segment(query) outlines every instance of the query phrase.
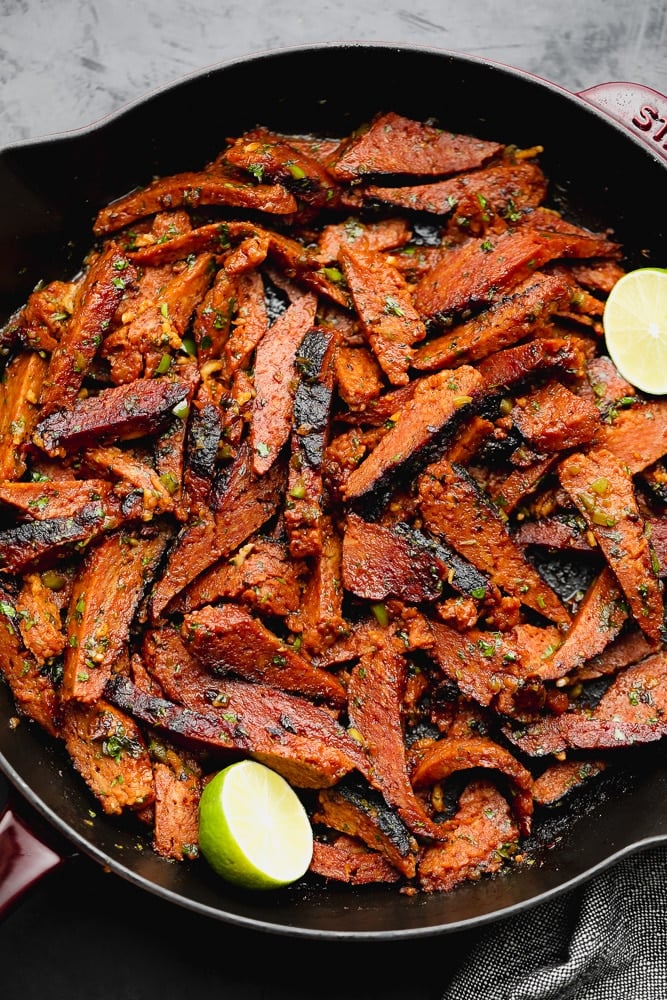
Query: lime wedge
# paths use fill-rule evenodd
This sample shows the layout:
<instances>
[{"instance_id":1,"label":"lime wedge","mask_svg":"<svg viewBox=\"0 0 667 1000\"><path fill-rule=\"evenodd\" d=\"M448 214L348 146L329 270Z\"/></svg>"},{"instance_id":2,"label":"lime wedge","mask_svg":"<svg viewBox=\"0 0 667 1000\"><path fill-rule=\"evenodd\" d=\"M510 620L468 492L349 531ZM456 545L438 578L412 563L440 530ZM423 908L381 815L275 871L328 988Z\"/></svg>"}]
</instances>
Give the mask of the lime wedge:
<instances>
[{"instance_id":1,"label":"lime wedge","mask_svg":"<svg viewBox=\"0 0 667 1000\"><path fill-rule=\"evenodd\" d=\"M629 271L618 280L609 293L603 312L603 326L608 353L622 376L639 390L654 395L667 394L667 270L648 267Z\"/></svg>"},{"instance_id":2,"label":"lime wedge","mask_svg":"<svg viewBox=\"0 0 667 1000\"><path fill-rule=\"evenodd\" d=\"M204 787L199 804L199 845L202 855L216 872L230 882L248 889L272 889L290 884L304 875L311 861L313 848L312 828L304 806L295 791L283 777L262 764L251 760L244 760L233 763L216 774Z\"/></svg>"}]
</instances>

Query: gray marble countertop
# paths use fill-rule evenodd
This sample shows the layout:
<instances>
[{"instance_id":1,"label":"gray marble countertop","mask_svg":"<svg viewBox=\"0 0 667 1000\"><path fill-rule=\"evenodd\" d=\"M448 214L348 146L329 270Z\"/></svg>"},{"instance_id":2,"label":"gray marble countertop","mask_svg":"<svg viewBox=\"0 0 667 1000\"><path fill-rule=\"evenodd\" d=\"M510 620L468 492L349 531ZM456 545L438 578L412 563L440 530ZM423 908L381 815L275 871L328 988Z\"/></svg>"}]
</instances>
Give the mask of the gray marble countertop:
<instances>
[{"instance_id":1,"label":"gray marble countertop","mask_svg":"<svg viewBox=\"0 0 667 1000\"><path fill-rule=\"evenodd\" d=\"M140 0L0 0L0 145L87 125L154 89L201 69L258 51L317 42L363 40L410 43L454 50L500 62L539 75L574 92L614 79L630 81L667 91L667 3L663 0L439 0L386 0L381 6L374 0L248 0L223 4L217 0Z\"/></svg>"}]
</instances>

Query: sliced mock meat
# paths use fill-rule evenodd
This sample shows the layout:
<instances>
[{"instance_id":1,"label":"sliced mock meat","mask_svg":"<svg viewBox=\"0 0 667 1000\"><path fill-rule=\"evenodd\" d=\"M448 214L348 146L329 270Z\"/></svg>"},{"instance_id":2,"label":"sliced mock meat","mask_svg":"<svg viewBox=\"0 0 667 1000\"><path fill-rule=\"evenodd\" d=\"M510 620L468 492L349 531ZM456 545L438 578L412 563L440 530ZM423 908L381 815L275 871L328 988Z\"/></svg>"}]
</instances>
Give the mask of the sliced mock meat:
<instances>
[{"instance_id":1,"label":"sliced mock meat","mask_svg":"<svg viewBox=\"0 0 667 1000\"><path fill-rule=\"evenodd\" d=\"M595 537L627 600L633 617L649 640L659 643L662 639L664 611L662 593L650 547L638 507L631 475L626 465L608 450L599 448L584 454L577 451L563 460L558 468L560 481Z\"/></svg>"},{"instance_id":2,"label":"sliced mock meat","mask_svg":"<svg viewBox=\"0 0 667 1000\"><path fill-rule=\"evenodd\" d=\"M310 872L321 877L352 885L365 885L373 883L394 883L401 879L401 874L378 852L369 850L361 840L343 834L330 841L315 839L313 846L313 854L309 868Z\"/></svg>"},{"instance_id":3,"label":"sliced mock meat","mask_svg":"<svg viewBox=\"0 0 667 1000\"><path fill-rule=\"evenodd\" d=\"M79 293L80 304L53 351L40 395L41 421L60 409L73 407L88 370L102 343L105 334L128 287L136 280L137 271L120 248L111 243L93 262L86 275Z\"/></svg>"},{"instance_id":4,"label":"sliced mock meat","mask_svg":"<svg viewBox=\"0 0 667 1000\"><path fill-rule=\"evenodd\" d=\"M89 551L74 584L67 619L67 646L64 661L62 689L62 699L93 703L101 696L106 682L113 672L123 668L128 642L136 611L170 538L169 531L147 530L145 534L121 530L108 535Z\"/></svg>"},{"instance_id":5,"label":"sliced mock meat","mask_svg":"<svg viewBox=\"0 0 667 1000\"><path fill-rule=\"evenodd\" d=\"M42 669L43 665L26 647L22 639L18 618L19 611L11 594L3 586L0 590L0 653L3 675L12 693L19 715L36 722L52 737L60 736L60 699L53 679L48 672Z\"/></svg>"},{"instance_id":6,"label":"sliced mock meat","mask_svg":"<svg viewBox=\"0 0 667 1000\"><path fill-rule=\"evenodd\" d=\"M390 527L363 520L352 512L348 512L343 539L343 584L345 588L360 597L373 601L381 601L390 596L414 603L439 600L448 588L483 600L492 589L487 578L450 547L405 524L399 523Z\"/></svg>"},{"instance_id":7,"label":"sliced mock meat","mask_svg":"<svg viewBox=\"0 0 667 1000\"><path fill-rule=\"evenodd\" d=\"M392 385L408 384L414 344L426 337L426 327L413 305L411 292L404 278L381 253L358 244L353 246L341 245L338 258L365 335L383 371Z\"/></svg>"},{"instance_id":8,"label":"sliced mock meat","mask_svg":"<svg viewBox=\"0 0 667 1000\"><path fill-rule=\"evenodd\" d=\"M353 194L363 203L383 203L406 209L438 215L454 215L468 227L482 217L487 220L494 216L514 217L543 201L546 189L546 178L539 165L531 160L510 161L509 159L480 169L461 173L445 180L407 186L383 186L369 183L353 190Z\"/></svg>"},{"instance_id":9,"label":"sliced mock meat","mask_svg":"<svg viewBox=\"0 0 667 1000\"><path fill-rule=\"evenodd\" d=\"M508 778L512 786L511 799L522 834L530 833L533 808L532 788L533 780L531 773L510 752L486 737L454 738L448 737L437 742L420 753L410 776L414 787L420 789L447 779L454 773L479 768L497 770Z\"/></svg>"},{"instance_id":10,"label":"sliced mock meat","mask_svg":"<svg viewBox=\"0 0 667 1000\"><path fill-rule=\"evenodd\" d=\"M448 892L467 880L475 880L499 870L504 865L504 857L510 856L515 849L520 832L505 798L489 781L479 780L470 783L460 797L458 811L453 819L443 824L444 842L424 848L418 866L418 882L425 892Z\"/></svg>"},{"instance_id":11,"label":"sliced mock meat","mask_svg":"<svg viewBox=\"0 0 667 1000\"><path fill-rule=\"evenodd\" d=\"M288 214L297 210L296 199L281 184L259 185L238 179L238 175L220 173L191 171L160 178L140 189L116 200L98 212L93 228L96 235L103 235L120 230L146 217L166 209L171 209L181 206L191 209L207 205L219 205L256 210L270 214Z\"/></svg>"},{"instance_id":12,"label":"sliced mock meat","mask_svg":"<svg viewBox=\"0 0 667 1000\"><path fill-rule=\"evenodd\" d=\"M313 326L317 300L312 293L306 292L289 305L285 313L277 319L259 343L255 354L254 377L254 387L255 393L250 434L253 456L253 467L257 475L263 475L276 460L290 433L293 412L294 392L293 384L296 374L295 365L299 348L307 331Z\"/></svg>"},{"instance_id":13,"label":"sliced mock meat","mask_svg":"<svg viewBox=\"0 0 667 1000\"><path fill-rule=\"evenodd\" d=\"M340 181L348 181L374 174L446 175L480 166L503 151L503 144L456 134L407 118L392 111L376 115L366 128L359 130L339 147L328 166L331 173Z\"/></svg>"},{"instance_id":14,"label":"sliced mock meat","mask_svg":"<svg viewBox=\"0 0 667 1000\"><path fill-rule=\"evenodd\" d=\"M418 371L433 371L475 361L513 345L530 336L545 326L551 316L570 296L571 285L565 273L560 271L552 274L540 272L530 276L505 295L490 304L488 308L469 320L455 324L444 333L430 339L416 350L412 365Z\"/></svg>"},{"instance_id":15,"label":"sliced mock meat","mask_svg":"<svg viewBox=\"0 0 667 1000\"><path fill-rule=\"evenodd\" d=\"M548 766L533 782L533 796L535 803L543 806L558 803L568 794L601 773L607 768L604 759L583 759L560 761Z\"/></svg>"},{"instance_id":16,"label":"sliced mock meat","mask_svg":"<svg viewBox=\"0 0 667 1000\"><path fill-rule=\"evenodd\" d=\"M477 371L467 366L463 366L454 373L445 372L426 377L418 385L412 399L405 407L398 420L348 478L344 490L344 499L353 504L361 502L366 505L383 506L398 478L411 478L436 456L455 432L457 426L467 414L471 404L480 391L481 379Z\"/></svg>"},{"instance_id":17,"label":"sliced mock meat","mask_svg":"<svg viewBox=\"0 0 667 1000\"><path fill-rule=\"evenodd\" d=\"M227 603L203 608L185 615L182 627L182 633L187 646L204 665L217 674L235 674L247 680L256 681L341 707L346 703L345 689L334 676L312 665L307 658L272 632L257 618L238 606Z\"/></svg>"},{"instance_id":18,"label":"sliced mock meat","mask_svg":"<svg viewBox=\"0 0 667 1000\"><path fill-rule=\"evenodd\" d=\"M70 702L63 709L62 735L74 766L99 801L104 812L109 815L120 814L126 809L139 810L152 803L155 795L151 762L143 733L132 716L102 698L93 704Z\"/></svg>"},{"instance_id":19,"label":"sliced mock meat","mask_svg":"<svg viewBox=\"0 0 667 1000\"><path fill-rule=\"evenodd\" d=\"M0 482L21 480L27 468L26 450L30 445L32 433L39 417L38 405L41 387L47 372L47 363L36 351L17 355L8 362L2 374L2 392L0 396Z\"/></svg>"},{"instance_id":20,"label":"sliced mock meat","mask_svg":"<svg viewBox=\"0 0 667 1000\"><path fill-rule=\"evenodd\" d=\"M394 810L389 807L381 796L372 789L359 783L346 780L334 788L326 789L319 792L316 806L311 818L313 822L322 824L332 829L361 840L370 849L381 853L393 867L409 878L415 876L418 844Z\"/></svg>"},{"instance_id":21,"label":"sliced mock meat","mask_svg":"<svg viewBox=\"0 0 667 1000\"><path fill-rule=\"evenodd\" d=\"M498 510L464 469L442 460L429 468L419 479L419 503L425 525L434 536L441 537L508 594L519 598L522 603L560 625L570 624L571 616L557 595L529 562L523 552L514 542Z\"/></svg>"},{"instance_id":22,"label":"sliced mock meat","mask_svg":"<svg viewBox=\"0 0 667 1000\"><path fill-rule=\"evenodd\" d=\"M190 388L186 382L161 377L138 379L128 384L100 390L99 394L77 399L69 410L55 410L38 420L33 437L36 444L51 456L58 456L85 446L116 439L126 440L146 435L164 426L178 406L187 398Z\"/></svg>"}]
</instances>

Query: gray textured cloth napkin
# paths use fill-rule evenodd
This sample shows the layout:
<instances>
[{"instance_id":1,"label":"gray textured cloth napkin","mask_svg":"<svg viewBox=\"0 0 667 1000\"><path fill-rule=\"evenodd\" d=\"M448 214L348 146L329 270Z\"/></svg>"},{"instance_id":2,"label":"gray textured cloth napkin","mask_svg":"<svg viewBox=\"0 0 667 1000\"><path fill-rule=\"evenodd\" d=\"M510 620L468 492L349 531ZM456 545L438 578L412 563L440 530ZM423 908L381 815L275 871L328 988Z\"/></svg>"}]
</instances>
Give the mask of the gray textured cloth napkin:
<instances>
[{"instance_id":1,"label":"gray textured cloth napkin","mask_svg":"<svg viewBox=\"0 0 667 1000\"><path fill-rule=\"evenodd\" d=\"M441 1000L667 1000L667 847L659 846L628 856L581 886L546 903L487 927L444 993Z\"/></svg>"}]
</instances>

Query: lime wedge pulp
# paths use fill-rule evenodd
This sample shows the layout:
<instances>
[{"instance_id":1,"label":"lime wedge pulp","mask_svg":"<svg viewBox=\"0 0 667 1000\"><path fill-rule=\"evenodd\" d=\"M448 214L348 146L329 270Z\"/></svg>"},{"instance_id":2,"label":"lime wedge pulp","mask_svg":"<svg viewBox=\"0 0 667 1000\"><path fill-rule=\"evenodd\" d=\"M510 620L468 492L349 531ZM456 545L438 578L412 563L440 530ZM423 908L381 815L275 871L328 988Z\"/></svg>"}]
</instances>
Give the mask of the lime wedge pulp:
<instances>
[{"instance_id":1,"label":"lime wedge pulp","mask_svg":"<svg viewBox=\"0 0 667 1000\"><path fill-rule=\"evenodd\" d=\"M306 811L296 792L281 775L253 759L234 762L216 774L204 787L199 804L199 846L203 856L217 873L227 880L243 887L253 889L268 889L281 887L296 881L306 873L312 857L313 845L312 828Z\"/></svg>"},{"instance_id":2,"label":"lime wedge pulp","mask_svg":"<svg viewBox=\"0 0 667 1000\"><path fill-rule=\"evenodd\" d=\"M603 314L603 325L607 350L621 375L640 391L655 395L667 394L667 269L647 267L627 272L613 286L606 301Z\"/></svg>"}]
</instances>

